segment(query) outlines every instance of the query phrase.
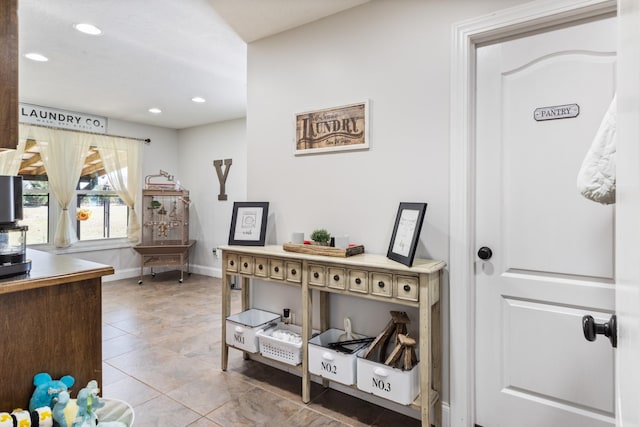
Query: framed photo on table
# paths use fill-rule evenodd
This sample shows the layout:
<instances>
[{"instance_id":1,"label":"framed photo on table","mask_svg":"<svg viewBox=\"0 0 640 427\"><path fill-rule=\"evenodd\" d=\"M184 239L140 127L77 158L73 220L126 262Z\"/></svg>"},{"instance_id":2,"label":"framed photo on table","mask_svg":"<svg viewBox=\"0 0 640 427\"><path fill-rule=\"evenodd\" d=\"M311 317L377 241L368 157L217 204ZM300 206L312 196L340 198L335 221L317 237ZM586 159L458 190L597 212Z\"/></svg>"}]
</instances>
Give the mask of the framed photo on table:
<instances>
[{"instance_id":1,"label":"framed photo on table","mask_svg":"<svg viewBox=\"0 0 640 427\"><path fill-rule=\"evenodd\" d=\"M427 203L410 203L402 202L399 206L389 247L387 257L410 267L412 266L425 214Z\"/></svg>"},{"instance_id":2,"label":"framed photo on table","mask_svg":"<svg viewBox=\"0 0 640 427\"><path fill-rule=\"evenodd\" d=\"M234 202L232 216L230 232L228 244L231 245L257 246L264 246L265 242L267 221L269 202Z\"/></svg>"}]
</instances>

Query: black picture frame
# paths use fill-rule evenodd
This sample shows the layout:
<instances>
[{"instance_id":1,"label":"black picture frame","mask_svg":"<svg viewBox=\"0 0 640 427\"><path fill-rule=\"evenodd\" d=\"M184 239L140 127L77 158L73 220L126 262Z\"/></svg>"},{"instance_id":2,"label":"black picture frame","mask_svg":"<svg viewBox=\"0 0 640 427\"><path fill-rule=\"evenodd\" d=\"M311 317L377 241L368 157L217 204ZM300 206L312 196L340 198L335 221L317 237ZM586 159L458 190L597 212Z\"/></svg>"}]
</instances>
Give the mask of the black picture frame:
<instances>
[{"instance_id":1,"label":"black picture frame","mask_svg":"<svg viewBox=\"0 0 640 427\"><path fill-rule=\"evenodd\" d=\"M387 255L388 258L401 263L409 267L412 266L427 206L427 203L415 203L401 202L398 209L395 222L392 236Z\"/></svg>"},{"instance_id":2,"label":"black picture frame","mask_svg":"<svg viewBox=\"0 0 640 427\"><path fill-rule=\"evenodd\" d=\"M266 233L269 202L234 202L232 216L228 245L254 246L265 246Z\"/></svg>"}]
</instances>

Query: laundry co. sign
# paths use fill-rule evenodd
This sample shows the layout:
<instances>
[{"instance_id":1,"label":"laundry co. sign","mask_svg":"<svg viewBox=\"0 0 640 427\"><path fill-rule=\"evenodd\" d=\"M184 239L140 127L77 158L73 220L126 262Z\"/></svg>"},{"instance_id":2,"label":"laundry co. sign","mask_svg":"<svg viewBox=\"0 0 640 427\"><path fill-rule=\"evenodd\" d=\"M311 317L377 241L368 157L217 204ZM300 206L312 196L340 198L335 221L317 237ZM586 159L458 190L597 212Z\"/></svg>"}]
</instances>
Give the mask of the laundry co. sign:
<instances>
[{"instance_id":1,"label":"laundry co. sign","mask_svg":"<svg viewBox=\"0 0 640 427\"><path fill-rule=\"evenodd\" d=\"M70 129L96 133L107 133L107 118L103 117L45 107L23 103L19 103L19 121L23 123L40 125L66 129Z\"/></svg>"}]
</instances>

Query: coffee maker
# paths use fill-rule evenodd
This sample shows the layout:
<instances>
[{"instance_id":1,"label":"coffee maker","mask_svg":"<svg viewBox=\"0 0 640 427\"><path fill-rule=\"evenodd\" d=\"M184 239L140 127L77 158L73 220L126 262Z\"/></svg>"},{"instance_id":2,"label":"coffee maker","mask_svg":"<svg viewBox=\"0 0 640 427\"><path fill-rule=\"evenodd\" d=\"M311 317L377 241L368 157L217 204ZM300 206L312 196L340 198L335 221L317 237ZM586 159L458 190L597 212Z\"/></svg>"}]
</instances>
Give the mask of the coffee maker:
<instances>
[{"instance_id":1,"label":"coffee maker","mask_svg":"<svg viewBox=\"0 0 640 427\"><path fill-rule=\"evenodd\" d=\"M26 258L26 232L29 228L24 225L18 225L17 221L23 219L22 188L22 177L18 176L0 176L0 278L30 273L31 267L31 261Z\"/></svg>"}]
</instances>

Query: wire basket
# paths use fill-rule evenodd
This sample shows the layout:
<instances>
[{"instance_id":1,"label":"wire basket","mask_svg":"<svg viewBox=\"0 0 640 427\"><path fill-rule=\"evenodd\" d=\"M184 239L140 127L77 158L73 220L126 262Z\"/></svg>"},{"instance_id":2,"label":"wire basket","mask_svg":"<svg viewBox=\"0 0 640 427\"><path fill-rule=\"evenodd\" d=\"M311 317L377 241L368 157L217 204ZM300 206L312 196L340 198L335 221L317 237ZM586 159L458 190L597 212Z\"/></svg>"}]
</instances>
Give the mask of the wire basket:
<instances>
[{"instance_id":1,"label":"wire basket","mask_svg":"<svg viewBox=\"0 0 640 427\"><path fill-rule=\"evenodd\" d=\"M301 336L302 330L301 326L279 323L276 327L266 330L259 330L256 334L258 337L260 353L264 356L287 364L295 366L301 364L302 342ZM301 337L295 341L288 341L278 337L280 336L288 337L295 336Z\"/></svg>"}]
</instances>

